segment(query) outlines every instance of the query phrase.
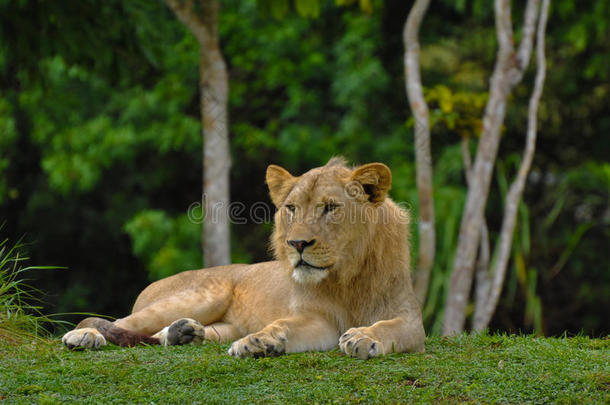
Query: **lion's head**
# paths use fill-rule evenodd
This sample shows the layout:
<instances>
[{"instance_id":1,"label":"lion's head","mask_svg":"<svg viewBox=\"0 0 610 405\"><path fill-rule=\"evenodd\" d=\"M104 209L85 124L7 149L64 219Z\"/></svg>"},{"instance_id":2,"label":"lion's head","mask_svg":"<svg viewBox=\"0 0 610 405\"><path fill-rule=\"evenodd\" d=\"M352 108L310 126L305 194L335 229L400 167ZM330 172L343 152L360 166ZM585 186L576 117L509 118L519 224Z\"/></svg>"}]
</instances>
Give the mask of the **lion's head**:
<instances>
[{"instance_id":1,"label":"lion's head","mask_svg":"<svg viewBox=\"0 0 610 405\"><path fill-rule=\"evenodd\" d=\"M383 272L383 263L389 260L402 266L408 273L408 254L407 233L408 215L386 196L391 186L391 170L383 163L371 163L355 168L347 167L343 158L333 158L325 166L313 169L298 177L293 176L283 168L275 165L268 166L266 178L271 198L277 208L272 244L276 258L288 264L292 271L292 277L301 284L317 284L325 280L347 283L367 267L374 267Z\"/></svg>"}]
</instances>

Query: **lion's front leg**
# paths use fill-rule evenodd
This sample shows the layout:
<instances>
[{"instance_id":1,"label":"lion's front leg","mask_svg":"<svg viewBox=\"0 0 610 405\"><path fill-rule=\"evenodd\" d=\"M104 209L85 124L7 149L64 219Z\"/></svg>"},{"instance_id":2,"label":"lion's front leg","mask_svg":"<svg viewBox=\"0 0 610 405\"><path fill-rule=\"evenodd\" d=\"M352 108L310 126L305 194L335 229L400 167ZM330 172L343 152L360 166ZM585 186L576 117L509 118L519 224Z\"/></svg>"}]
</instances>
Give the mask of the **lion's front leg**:
<instances>
[{"instance_id":1,"label":"lion's front leg","mask_svg":"<svg viewBox=\"0 0 610 405\"><path fill-rule=\"evenodd\" d=\"M172 345L197 344L201 344L206 340L205 327L195 320L188 318L182 318L177 320L154 335L152 337L159 339L160 344L166 346Z\"/></svg>"},{"instance_id":2,"label":"lion's front leg","mask_svg":"<svg viewBox=\"0 0 610 405\"><path fill-rule=\"evenodd\" d=\"M384 345L374 334L369 327L361 327L357 328L351 328L342 335L339 340L339 348L346 354L353 357L357 357L362 359L366 359L387 353Z\"/></svg>"},{"instance_id":3,"label":"lion's front leg","mask_svg":"<svg viewBox=\"0 0 610 405\"><path fill-rule=\"evenodd\" d=\"M286 351L286 343L287 339L283 333L273 333L269 331L261 330L263 331L251 334L234 342L231 346L228 352L230 355L241 358L252 357L256 358L283 355Z\"/></svg>"},{"instance_id":4,"label":"lion's front leg","mask_svg":"<svg viewBox=\"0 0 610 405\"><path fill-rule=\"evenodd\" d=\"M391 320L387 320L379 321L369 327L365 327L351 328L342 335L339 340L339 346L342 351L349 356L366 359L394 352L424 352L424 346L425 334L421 321L408 322L405 318L398 317Z\"/></svg>"},{"instance_id":5,"label":"lion's front leg","mask_svg":"<svg viewBox=\"0 0 610 405\"><path fill-rule=\"evenodd\" d=\"M234 342L229 350L230 355L243 358L248 357L257 357L275 356L287 353L310 351L322 351L331 349L335 346L339 335L338 330L325 319L316 315L302 315L275 321L260 331L247 336Z\"/></svg>"}]
</instances>

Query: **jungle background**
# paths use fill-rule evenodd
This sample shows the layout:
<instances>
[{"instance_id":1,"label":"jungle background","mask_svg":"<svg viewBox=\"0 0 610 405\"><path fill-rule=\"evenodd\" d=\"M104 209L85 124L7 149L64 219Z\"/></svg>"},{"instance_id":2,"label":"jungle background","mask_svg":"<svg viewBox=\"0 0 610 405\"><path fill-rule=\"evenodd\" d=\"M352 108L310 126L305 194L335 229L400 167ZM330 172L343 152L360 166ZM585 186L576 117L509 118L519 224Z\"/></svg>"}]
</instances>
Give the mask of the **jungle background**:
<instances>
[{"instance_id":1,"label":"jungle background","mask_svg":"<svg viewBox=\"0 0 610 405\"><path fill-rule=\"evenodd\" d=\"M0 239L23 240L31 263L66 267L29 272L29 283L47 293L43 300L45 313L92 312L122 317L128 312L138 292L149 282L182 270L202 267L201 224L189 218L189 207L201 199L202 147L198 86L198 43L162 1L68 1L0 0L0 224ZM404 89L402 28L411 4L400 0L372 1L370 9L326 2L308 19L291 9L278 16L254 0L223 0L219 24L221 46L230 74L229 125L231 148L231 199L250 207L259 201L271 205L263 179L267 164L276 163L297 174L325 163L331 156L342 155L355 163L382 161L393 170L392 197L418 211L414 166L413 123ZM610 28L610 5L605 1L554 0L547 30L547 78L540 107L537 150L520 209L509 271L491 329L552 335L583 333L599 337L610 333L607 311L610 294ZM463 1L440 0L432 3L420 32L422 79L431 113L437 243L437 257L424 313L428 333L439 333L450 270L466 190L460 146L462 136L477 137L496 50L492 4L483 0ZM486 217L491 230L500 228L503 195L518 163L525 132L528 90L534 72L531 68L511 97ZM249 222L230 225L233 262L256 262L270 259L267 242L272 225ZM524 11L515 3L515 22ZM413 253L417 244L416 227L413 223ZM81 316L69 315L63 318L76 321Z\"/></svg>"}]
</instances>

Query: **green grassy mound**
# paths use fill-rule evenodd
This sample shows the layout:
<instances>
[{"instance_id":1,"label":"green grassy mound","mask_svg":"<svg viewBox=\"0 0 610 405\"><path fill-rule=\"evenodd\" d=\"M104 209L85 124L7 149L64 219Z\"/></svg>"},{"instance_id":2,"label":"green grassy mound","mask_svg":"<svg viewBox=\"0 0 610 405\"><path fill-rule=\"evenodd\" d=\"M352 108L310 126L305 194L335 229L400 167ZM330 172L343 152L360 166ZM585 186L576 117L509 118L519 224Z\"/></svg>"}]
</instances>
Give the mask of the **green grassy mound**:
<instances>
[{"instance_id":1,"label":"green grassy mound","mask_svg":"<svg viewBox=\"0 0 610 405\"><path fill-rule=\"evenodd\" d=\"M63 348L59 341L39 341L35 344L12 345L0 342L0 402L17 403L265 403L516 403L610 403L610 340L579 337L565 339L506 336L463 336L449 338L428 337L426 354L395 354L367 361L347 358L337 350L325 353L305 353L272 358L240 360L226 355L228 345L208 344L202 346L121 348L110 346L98 351L71 352Z\"/></svg>"}]
</instances>

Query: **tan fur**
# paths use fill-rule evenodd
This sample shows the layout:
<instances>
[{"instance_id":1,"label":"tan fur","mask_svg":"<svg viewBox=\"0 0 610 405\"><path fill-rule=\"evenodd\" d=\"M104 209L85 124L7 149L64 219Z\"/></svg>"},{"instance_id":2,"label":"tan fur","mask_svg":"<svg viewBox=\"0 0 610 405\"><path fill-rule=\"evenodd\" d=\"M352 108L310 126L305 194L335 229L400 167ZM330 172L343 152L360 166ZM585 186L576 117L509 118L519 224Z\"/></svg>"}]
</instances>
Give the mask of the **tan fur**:
<instances>
[{"instance_id":1,"label":"tan fur","mask_svg":"<svg viewBox=\"0 0 610 405\"><path fill-rule=\"evenodd\" d=\"M191 318L181 323L205 331L205 339L220 341L236 340L228 352L239 357L276 355L280 353L330 349L338 344L342 351L354 357L367 358L391 352L418 352L424 349L424 333L420 309L412 290L408 238L408 213L396 205L387 195L391 182L391 171L381 163L368 164L354 169L348 168L343 158L334 158L325 166L314 169L297 178L278 166L269 166L266 179L272 200L277 208L272 244L276 261L249 265L233 265L181 273L153 283L142 292L135 303L132 314L114 322L115 326L138 333L153 334L163 342L167 342L167 326L182 318ZM78 336L71 335L70 342L78 341Z\"/></svg>"}]
</instances>

